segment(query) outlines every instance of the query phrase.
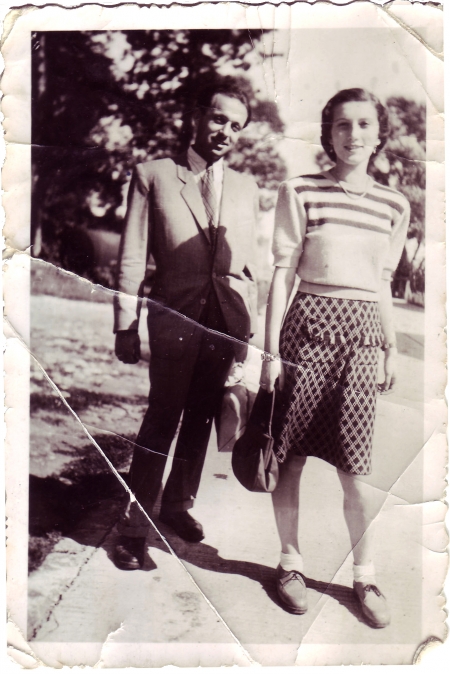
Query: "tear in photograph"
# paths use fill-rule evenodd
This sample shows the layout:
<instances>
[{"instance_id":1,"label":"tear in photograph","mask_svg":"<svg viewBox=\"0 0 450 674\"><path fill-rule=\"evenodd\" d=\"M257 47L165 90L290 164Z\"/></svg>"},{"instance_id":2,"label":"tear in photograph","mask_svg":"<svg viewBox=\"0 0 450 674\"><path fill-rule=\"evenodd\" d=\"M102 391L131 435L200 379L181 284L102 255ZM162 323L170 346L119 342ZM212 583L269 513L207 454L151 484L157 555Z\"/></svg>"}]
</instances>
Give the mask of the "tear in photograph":
<instances>
[{"instance_id":1,"label":"tear in photograph","mask_svg":"<svg viewBox=\"0 0 450 674\"><path fill-rule=\"evenodd\" d=\"M113 667L410 664L446 638L443 590L447 565L445 526L445 372L442 11L437 7L393 2L386 9L368 2L349 6L308 5L245 7L237 4L63 9L49 6L17 16L3 45L7 158L4 169L6 236L5 289L8 559L11 656L23 665Z\"/></svg>"}]
</instances>

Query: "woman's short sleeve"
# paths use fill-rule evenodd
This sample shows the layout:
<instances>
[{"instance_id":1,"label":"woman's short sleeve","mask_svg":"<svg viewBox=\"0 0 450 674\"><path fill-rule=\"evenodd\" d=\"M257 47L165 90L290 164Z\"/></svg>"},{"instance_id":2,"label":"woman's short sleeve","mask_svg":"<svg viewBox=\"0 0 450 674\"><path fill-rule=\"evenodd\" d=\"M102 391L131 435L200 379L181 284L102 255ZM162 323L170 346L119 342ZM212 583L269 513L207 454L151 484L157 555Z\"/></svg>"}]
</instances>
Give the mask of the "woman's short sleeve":
<instances>
[{"instance_id":1,"label":"woman's short sleeve","mask_svg":"<svg viewBox=\"0 0 450 674\"><path fill-rule=\"evenodd\" d=\"M293 267L297 268L303 248L303 242L306 230L306 213L301 199L301 195L296 192L295 188L290 181L282 182L279 188L277 204L275 214L275 224L273 244L274 265L278 267Z\"/></svg>"}]
</instances>

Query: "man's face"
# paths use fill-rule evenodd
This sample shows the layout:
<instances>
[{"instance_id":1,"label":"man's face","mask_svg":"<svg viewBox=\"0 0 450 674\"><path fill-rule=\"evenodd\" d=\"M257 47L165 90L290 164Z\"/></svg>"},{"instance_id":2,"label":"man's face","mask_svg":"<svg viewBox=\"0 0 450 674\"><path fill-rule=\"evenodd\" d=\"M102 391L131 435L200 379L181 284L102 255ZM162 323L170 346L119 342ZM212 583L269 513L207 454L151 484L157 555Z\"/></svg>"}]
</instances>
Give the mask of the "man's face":
<instances>
[{"instance_id":1,"label":"man's face","mask_svg":"<svg viewBox=\"0 0 450 674\"><path fill-rule=\"evenodd\" d=\"M215 162L228 153L236 143L248 117L246 106L240 100L219 93L214 96L208 109L200 111L196 118L197 128L193 147L198 154L209 163Z\"/></svg>"}]
</instances>

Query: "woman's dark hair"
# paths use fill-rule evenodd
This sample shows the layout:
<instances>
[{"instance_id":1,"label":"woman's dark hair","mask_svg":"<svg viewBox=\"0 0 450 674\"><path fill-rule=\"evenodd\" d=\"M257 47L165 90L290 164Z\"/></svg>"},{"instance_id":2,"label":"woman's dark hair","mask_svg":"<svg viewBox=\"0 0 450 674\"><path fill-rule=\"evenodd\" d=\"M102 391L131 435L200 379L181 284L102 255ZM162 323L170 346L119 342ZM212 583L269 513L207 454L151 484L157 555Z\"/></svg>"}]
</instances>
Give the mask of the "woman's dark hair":
<instances>
[{"instance_id":1,"label":"woman's dark hair","mask_svg":"<svg viewBox=\"0 0 450 674\"><path fill-rule=\"evenodd\" d=\"M196 107L203 109L209 108L213 99L216 94L221 94L239 100L246 107L247 113L247 119L244 125L245 128L251 120L251 109L249 100L245 92L233 78L225 77L222 81L210 84L201 89L196 100Z\"/></svg>"},{"instance_id":2,"label":"woman's dark hair","mask_svg":"<svg viewBox=\"0 0 450 674\"><path fill-rule=\"evenodd\" d=\"M377 113L379 125L379 143L374 152L374 155L378 154L385 144L389 135L389 124L388 111L381 103L377 97L367 90L362 88L353 88L340 91L330 99L323 109L322 114L321 137L321 143L326 153L332 161L336 161L336 155L331 142L331 135L334 111L338 105L349 102L369 102L373 104Z\"/></svg>"}]
</instances>

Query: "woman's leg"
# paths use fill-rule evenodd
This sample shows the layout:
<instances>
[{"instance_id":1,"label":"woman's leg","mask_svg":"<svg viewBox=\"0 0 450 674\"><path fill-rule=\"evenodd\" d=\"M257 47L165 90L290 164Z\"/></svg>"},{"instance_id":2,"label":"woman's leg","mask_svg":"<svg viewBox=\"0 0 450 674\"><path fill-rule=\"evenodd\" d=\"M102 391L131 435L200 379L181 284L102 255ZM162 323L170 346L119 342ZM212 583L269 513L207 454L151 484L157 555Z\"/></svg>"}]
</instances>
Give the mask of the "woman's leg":
<instances>
[{"instance_id":1,"label":"woman's leg","mask_svg":"<svg viewBox=\"0 0 450 674\"><path fill-rule=\"evenodd\" d=\"M370 625L377 628L382 628L388 625L390 621L390 612L385 598L378 588L375 575L375 570L373 562L374 528L372 524L381 508L384 497L383 493L354 476L338 471L339 476L344 492L344 513L350 536L353 551L354 561L353 569L354 573L354 590L363 614Z\"/></svg>"},{"instance_id":2,"label":"woman's leg","mask_svg":"<svg viewBox=\"0 0 450 674\"><path fill-rule=\"evenodd\" d=\"M272 495L275 517L282 548L279 565L276 572L278 596L285 608L296 614L304 614L307 610L307 591L304 579L302 575L303 567L303 561L300 553L298 539L299 499L299 486L301 473L307 458L291 455L280 467L279 481L275 490Z\"/></svg>"},{"instance_id":3,"label":"woman's leg","mask_svg":"<svg viewBox=\"0 0 450 674\"><path fill-rule=\"evenodd\" d=\"M306 457L293 455L280 465L279 480L276 488L272 494L272 499L277 527L282 547L282 553L287 554L300 554L298 539L299 505L299 486L301 474L306 461Z\"/></svg>"},{"instance_id":4,"label":"woman's leg","mask_svg":"<svg viewBox=\"0 0 450 674\"><path fill-rule=\"evenodd\" d=\"M383 492L362 481L357 476L337 471L344 491L344 514L350 536L353 552L355 566L367 566L373 563L372 557L374 534L374 528L371 524L380 510L384 499Z\"/></svg>"}]
</instances>

